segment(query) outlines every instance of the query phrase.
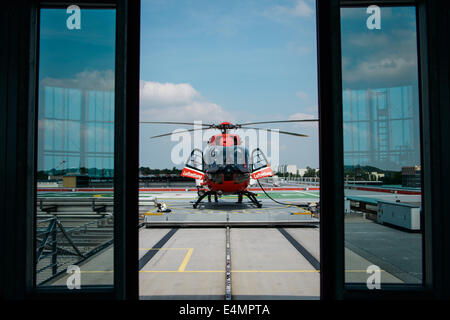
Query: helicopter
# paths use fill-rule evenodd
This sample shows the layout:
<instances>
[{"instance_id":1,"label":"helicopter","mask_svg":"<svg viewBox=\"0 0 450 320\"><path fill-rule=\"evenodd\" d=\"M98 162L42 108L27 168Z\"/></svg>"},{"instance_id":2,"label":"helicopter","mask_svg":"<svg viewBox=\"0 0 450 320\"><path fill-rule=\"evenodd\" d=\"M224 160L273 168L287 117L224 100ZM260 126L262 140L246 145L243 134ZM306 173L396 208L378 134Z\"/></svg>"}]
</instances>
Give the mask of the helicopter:
<instances>
[{"instance_id":1,"label":"helicopter","mask_svg":"<svg viewBox=\"0 0 450 320\"><path fill-rule=\"evenodd\" d=\"M177 132L179 133L190 132L198 130L213 129L221 131L221 133L211 136L204 151L197 148L193 149L182 171L180 176L196 179L198 197L192 207L196 209L203 199L207 197L210 203L213 195L214 201L218 203L218 196L233 194L238 195L238 203L242 203L244 195L259 208L263 207L256 194L247 189L255 180L273 176L273 172L262 150L256 148L250 152L243 144L240 136L228 131L240 129L249 129L269 131L276 131L272 129L248 127L250 125L281 123L312 122L318 119L303 119L301 120L289 120L254 122L238 124L233 124L229 122L222 122L218 124L201 124L202 128L195 128ZM198 125L198 123L163 121L146 121L140 123L155 124ZM277 133L301 137L308 137L307 135L298 133L276 130ZM153 139L171 135L173 133L168 133L149 137Z\"/></svg>"}]
</instances>

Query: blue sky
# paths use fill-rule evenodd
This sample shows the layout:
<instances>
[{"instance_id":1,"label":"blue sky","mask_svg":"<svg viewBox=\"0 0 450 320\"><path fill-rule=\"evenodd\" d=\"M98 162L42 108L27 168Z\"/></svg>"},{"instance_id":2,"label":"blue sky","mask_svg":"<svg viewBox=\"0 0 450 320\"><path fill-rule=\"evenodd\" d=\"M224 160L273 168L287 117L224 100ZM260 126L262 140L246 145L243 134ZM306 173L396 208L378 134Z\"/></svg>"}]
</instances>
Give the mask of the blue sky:
<instances>
[{"instance_id":1,"label":"blue sky","mask_svg":"<svg viewBox=\"0 0 450 320\"><path fill-rule=\"evenodd\" d=\"M157 120L218 122L223 121L242 122L317 117L317 80L315 14L314 1L163 1L143 0L141 16L141 120ZM297 138L280 135L280 163L292 163L302 167L318 167L318 148L317 125L270 125L270 127L309 134L311 138ZM159 141L147 139L153 135L172 131L176 126L143 125L141 129L141 164L160 167L170 161L170 150L176 143L162 137Z\"/></svg>"},{"instance_id":2,"label":"blue sky","mask_svg":"<svg viewBox=\"0 0 450 320\"><path fill-rule=\"evenodd\" d=\"M142 4L141 79L162 82L181 83L188 82L208 99L231 111L246 110L250 113L258 109L270 114L281 106L287 112L297 112L300 103L316 103L315 22L313 11L309 16L299 17L287 15L273 18L270 12L275 5L273 1L150 1L144 0ZM311 94L310 101L299 101L295 93L302 90ZM285 6L293 6L295 2L287 1ZM283 19L280 23L276 18Z\"/></svg>"},{"instance_id":3,"label":"blue sky","mask_svg":"<svg viewBox=\"0 0 450 320\"><path fill-rule=\"evenodd\" d=\"M40 18L41 22L40 37L40 79L46 78L63 79L74 78L77 74L87 70L114 70L115 58L115 10L110 9L92 10L81 10L81 30L75 29L69 30L66 25L66 21L70 15L66 13L66 9L42 9Z\"/></svg>"}]
</instances>

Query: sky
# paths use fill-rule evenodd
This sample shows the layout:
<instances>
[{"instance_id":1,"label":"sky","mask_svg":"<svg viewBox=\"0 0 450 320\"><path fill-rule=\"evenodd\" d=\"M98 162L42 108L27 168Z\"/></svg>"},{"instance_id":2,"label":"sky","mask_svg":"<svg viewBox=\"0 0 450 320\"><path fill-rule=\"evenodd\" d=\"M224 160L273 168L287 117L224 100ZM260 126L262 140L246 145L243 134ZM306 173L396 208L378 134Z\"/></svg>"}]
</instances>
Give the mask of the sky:
<instances>
[{"instance_id":1,"label":"sky","mask_svg":"<svg viewBox=\"0 0 450 320\"><path fill-rule=\"evenodd\" d=\"M141 94L140 110L141 121L192 121L199 120L205 123L264 121L317 118L317 82L315 12L314 1L175 1L143 0L141 7ZM294 164L302 168L307 166L318 167L318 127L314 124L267 125L267 127L307 134L308 138L279 135L279 163ZM150 139L154 135L171 132L175 129L189 129L189 126L142 124L140 131L140 165L154 167L172 167L171 149L178 143L169 137ZM269 147L267 157L271 156Z\"/></svg>"}]
</instances>

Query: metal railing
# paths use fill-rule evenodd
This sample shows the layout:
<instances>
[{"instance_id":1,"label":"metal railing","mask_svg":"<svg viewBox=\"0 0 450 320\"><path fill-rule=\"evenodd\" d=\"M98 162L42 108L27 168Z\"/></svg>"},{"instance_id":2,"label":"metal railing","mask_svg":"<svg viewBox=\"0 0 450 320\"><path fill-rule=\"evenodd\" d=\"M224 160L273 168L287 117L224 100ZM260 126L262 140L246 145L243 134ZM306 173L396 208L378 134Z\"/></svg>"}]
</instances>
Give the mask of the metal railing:
<instances>
[{"instance_id":1,"label":"metal railing","mask_svg":"<svg viewBox=\"0 0 450 320\"><path fill-rule=\"evenodd\" d=\"M73 225L73 220L66 227L62 222L60 217L56 216L48 218L37 218L36 241L36 281L37 285L49 284L54 279L66 271L68 266L78 264L102 250L113 244L113 215L107 215L107 216L86 222L81 220L77 221L77 225Z\"/></svg>"}]
</instances>

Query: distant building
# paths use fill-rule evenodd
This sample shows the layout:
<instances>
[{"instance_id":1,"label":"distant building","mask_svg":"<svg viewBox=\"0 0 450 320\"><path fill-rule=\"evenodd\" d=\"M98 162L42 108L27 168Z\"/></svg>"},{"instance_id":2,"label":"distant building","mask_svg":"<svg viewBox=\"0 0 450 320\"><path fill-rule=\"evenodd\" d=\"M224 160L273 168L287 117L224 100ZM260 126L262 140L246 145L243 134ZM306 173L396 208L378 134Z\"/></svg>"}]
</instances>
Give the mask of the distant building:
<instances>
[{"instance_id":1,"label":"distant building","mask_svg":"<svg viewBox=\"0 0 450 320\"><path fill-rule=\"evenodd\" d=\"M385 174L383 173L379 173L375 171L374 172L370 172L369 175L369 180L372 181L378 181L381 179L379 178L384 178Z\"/></svg>"},{"instance_id":2,"label":"distant building","mask_svg":"<svg viewBox=\"0 0 450 320\"><path fill-rule=\"evenodd\" d=\"M421 167L419 166L415 166L413 167L402 167L402 186L405 187L409 187L420 188L421 186Z\"/></svg>"},{"instance_id":3,"label":"distant building","mask_svg":"<svg viewBox=\"0 0 450 320\"><path fill-rule=\"evenodd\" d=\"M296 175L298 173L297 168L297 166L293 164L286 164L284 165L280 165L279 168L278 167L280 173L284 174L288 173L294 175Z\"/></svg>"}]
</instances>

